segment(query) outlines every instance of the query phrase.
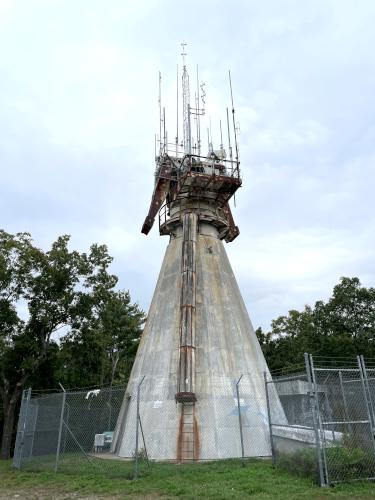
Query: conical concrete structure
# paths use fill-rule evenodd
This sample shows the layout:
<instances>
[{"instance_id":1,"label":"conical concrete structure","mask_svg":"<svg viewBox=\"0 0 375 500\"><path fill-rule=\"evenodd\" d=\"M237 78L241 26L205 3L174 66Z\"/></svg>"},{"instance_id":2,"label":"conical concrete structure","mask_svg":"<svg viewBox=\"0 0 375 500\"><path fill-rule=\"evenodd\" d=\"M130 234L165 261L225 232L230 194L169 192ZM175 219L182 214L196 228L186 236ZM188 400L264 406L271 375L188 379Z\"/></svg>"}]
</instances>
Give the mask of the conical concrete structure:
<instances>
[{"instance_id":1,"label":"conical concrete structure","mask_svg":"<svg viewBox=\"0 0 375 500\"><path fill-rule=\"evenodd\" d=\"M141 231L148 234L158 211L160 232L170 238L139 347L114 435L112 451L120 457L132 457L135 448L137 387L141 382L139 407L143 434L149 457L158 460L197 460L241 457L238 402L236 395L236 381L243 374L239 387L244 449L247 456L267 456L271 454L264 377L268 370L224 247L223 240L230 242L240 233L232 218L228 201L241 185L237 145L235 159L229 145L230 159L226 160L223 148L215 152L210 145L208 155L201 155L199 150L192 153L190 115L194 114L189 104L185 110L189 97L186 93L187 70L184 66L183 82L184 134L184 151L168 153L166 144L162 144L158 155L155 188L149 212ZM202 110L195 108L196 115L203 115ZM280 406L280 423L284 420Z\"/></svg>"}]
</instances>

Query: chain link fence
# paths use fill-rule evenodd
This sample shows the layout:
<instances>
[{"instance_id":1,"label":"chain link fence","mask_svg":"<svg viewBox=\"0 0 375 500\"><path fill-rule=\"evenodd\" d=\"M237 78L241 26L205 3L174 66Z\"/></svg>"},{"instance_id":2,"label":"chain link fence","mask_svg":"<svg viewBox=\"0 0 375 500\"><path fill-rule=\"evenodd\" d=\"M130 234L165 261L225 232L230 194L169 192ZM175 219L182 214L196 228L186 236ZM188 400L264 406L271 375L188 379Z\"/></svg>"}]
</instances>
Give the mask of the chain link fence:
<instances>
[{"instance_id":1,"label":"chain link fence","mask_svg":"<svg viewBox=\"0 0 375 500\"><path fill-rule=\"evenodd\" d=\"M261 379L245 373L236 380L224 380L219 378L215 381L213 395L200 392L199 401L176 404L173 394L165 397L153 377L144 377L134 386L72 391L41 395L28 390L23 392L13 463L16 468L35 471L44 470L69 473L91 473L134 478L149 471L151 461L183 462L235 458L244 460L249 457L272 457L274 465L300 475L310 477L322 486L343 481L375 478L375 366L359 357L355 360L326 360L305 354L305 365L287 374L277 375L266 372Z\"/></svg>"},{"instance_id":2,"label":"chain link fence","mask_svg":"<svg viewBox=\"0 0 375 500\"><path fill-rule=\"evenodd\" d=\"M199 396L197 402L176 403L173 391L166 395L161 388L163 381L155 382L155 379L146 377L138 387L130 388L125 396L118 427L114 437L113 452L125 458L130 458L134 452L137 433L137 393L139 397L138 445L147 451L147 456L152 460L186 461L191 460L212 460L233 458L266 457L270 456L270 444L264 379L245 374L235 380L225 379L218 377L215 381L213 394L207 394L203 390L198 392Z\"/></svg>"},{"instance_id":3,"label":"chain link fence","mask_svg":"<svg viewBox=\"0 0 375 500\"><path fill-rule=\"evenodd\" d=\"M113 387L90 390L66 391L51 394L41 395L30 390L24 391L21 404L13 461L13 465L17 468L33 471L60 471L66 473L103 473L112 476L132 477L133 470L131 461L113 460L110 450L115 428L125 392L125 387Z\"/></svg>"},{"instance_id":4,"label":"chain link fence","mask_svg":"<svg viewBox=\"0 0 375 500\"><path fill-rule=\"evenodd\" d=\"M245 373L236 380L217 379L214 394L201 393L198 401L192 405L185 405L183 419L181 419L181 404L177 404L173 394L166 401L157 390L151 400L146 385L158 386L152 377L145 378L132 390L125 391L124 387L105 388L94 390L71 391L42 395L28 390L23 392L13 463L16 468L33 471L60 471L66 473L79 473L88 472L133 478L148 471L151 461L185 462L199 460L230 459L245 459L249 457L270 457L270 449L265 384L264 378L257 378ZM194 426L194 422L199 422L199 429L192 440L191 456L184 439L193 430L187 426Z\"/></svg>"},{"instance_id":5,"label":"chain link fence","mask_svg":"<svg viewBox=\"0 0 375 500\"><path fill-rule=\"evenodd\" d=\"M274 464L298 474L311 477L322 486L350 480L375 479L375 441L374 384L375 380L373 368L366 368L365 360L360 356L355 360L346 360L315 358L310 355L305 355L305 369L302 373L275 377L268 380L266 384L268 391L275 390L283 407L288 425L282 424L270 405L270 432Z\"/></svg>"}]
</instances>

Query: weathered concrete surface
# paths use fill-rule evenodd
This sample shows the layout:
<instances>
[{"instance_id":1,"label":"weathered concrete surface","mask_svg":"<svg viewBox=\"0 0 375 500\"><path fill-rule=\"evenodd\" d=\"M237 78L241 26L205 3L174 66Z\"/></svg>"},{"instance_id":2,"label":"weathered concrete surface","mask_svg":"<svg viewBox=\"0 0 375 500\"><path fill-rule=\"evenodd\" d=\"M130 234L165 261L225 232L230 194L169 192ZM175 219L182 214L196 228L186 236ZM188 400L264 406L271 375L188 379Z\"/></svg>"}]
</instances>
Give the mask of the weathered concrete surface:
<instances>
[{"instance_id":1,"label":"weathered concrete surface","mask_svg":"<svg viewBox=\"0 0 375 500\"><path fill-rule=\"evenodd\" d=\"M273 425L273 437L277 452L292 453L298 450L305 449L309 447L316 447L316 439L314 429L310 427L285 427L281 425ZM340 432L329 430L325 430L323 431L325 446L327 447L336 446L343 440L343 434Z\"/></svg>"},{"instance_id":2,"label":"weathered concrete surface","mask_svg":"<svg viewBox=\"0 0 375 500\"><path fill-rule=\"evenodd\" d=\"M241 405L244 430L245 452L246 456L267 456L271 454L270 446L263 372L268 370L222 242L218 239L217 230L211 225L201 223L196 242L196 321L195 344L195 392L197 399L195 410L198 432L199 459L214 459L236 457L241 455L237 405L235 398L235 381L244 373L240 388ZM178 367L182 236L177 232L168 245L148 316L148 320L141 340L115 433L112 450L121 457L131 456L135 446L136 407L135 403L137 383L146 375L142 385L140 411L148 453L152 459L176 459L180 413L180 406L174 400L177 391ZM276 394L271 391L274 414L279 412L278 422L287 423Z\"/></svg>"}]
</instances>

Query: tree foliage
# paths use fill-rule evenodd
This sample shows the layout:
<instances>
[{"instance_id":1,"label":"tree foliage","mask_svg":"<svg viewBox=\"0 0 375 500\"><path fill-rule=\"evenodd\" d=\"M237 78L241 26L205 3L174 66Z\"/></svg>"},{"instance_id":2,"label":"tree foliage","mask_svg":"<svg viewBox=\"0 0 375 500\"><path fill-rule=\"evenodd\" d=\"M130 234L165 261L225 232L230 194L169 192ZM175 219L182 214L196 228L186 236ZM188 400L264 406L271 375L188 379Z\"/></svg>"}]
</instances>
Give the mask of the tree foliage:
<instances>
[{"instance_id":1,"label":"tree foliage","mask_svg":"<svg viewBox=\"0 0 375 500\"><path fill-rule=\"evenodd\" d=\"M28 384L39 382L39 387L55 387L58 379L67 384L72 380L76 385L98 384L106 380L114 382L119 364L129 354L134 355L144 316L137 306L131 304L129 293L113 291L118 278L107 271L112 260L105 245L92 245L86 254L68 250L69 236L60 236L46 253L34 246L29 233L10 234L0 230L0 396L3 408L3 427L1 447L1 457L6 459L9 455L16 407L23 389ZM86 367L93 370L91 378L83 378L85 357L92 357ZM110 377L104 375L107 364L111 364ZM62 338L61 342L56 342L57 331ZM98 365L103 364L101 373ZM103 374L101 379L97 373Z\"/></svg>"},{"instance_id":2,"label":"tree foliage","mask_svg":"<svg viewBox=\"0 0 375 500\"><path fill-rule=\"evenodd\" d=\"M110 385L123 383L127 380L136 352L142 330L141 328L145 318L144 312L136 304L132 304L129 292L119 291L112 291L97 309L96 313L87 324L78 329L74 329L62 339L59 357L60 361L59 378L68 387L74 387L82 385L82 380L85 380L85 385Z\"/></svg>"},{"instance_id":3,"label":"tree foliage","mask_svg":"<svg viewBox=\"0 0 375 500\"><path fill-rule=\"evenodd\" d=\"M303 361L304 352L308 352L317 356L336 357L354 357L359 354L369 357L375 357L375 289L363 287L357 277L351 278L343 277L338 285L334 287L332 296L327 302L317 301L314 308L306 306L303 311L290 310L288 316L281 316L272 322L270 332L264 333L260 327L256 333L269 366L271 370L277 369L284 370Z\"/></svg>"}]
</instances>

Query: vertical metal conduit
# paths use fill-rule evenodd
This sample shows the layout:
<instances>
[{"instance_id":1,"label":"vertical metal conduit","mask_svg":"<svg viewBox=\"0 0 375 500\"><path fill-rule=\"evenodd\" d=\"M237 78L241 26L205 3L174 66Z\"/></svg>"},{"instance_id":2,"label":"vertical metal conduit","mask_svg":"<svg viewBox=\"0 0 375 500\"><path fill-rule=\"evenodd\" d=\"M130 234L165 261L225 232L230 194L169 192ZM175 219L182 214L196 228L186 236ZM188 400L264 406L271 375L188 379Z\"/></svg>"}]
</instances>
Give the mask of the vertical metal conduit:
<instances>
[{"instance_id":1,"label":"vertical metal conduit","mask_svg":"<svg viewBox=\"0 0 375 500\"><path fill-rule=\"evenodd\" d=\"M181 264L181 289L180 312L180 335L179 358L178 381L176 399L178 402L189 401L195 401L194 386L195 330L196 306L195 300L196 292L196 247L197 225L197 214L192 212L184 213L183 220L182 263Z\"/></svg>"},{"instance_id":2,"label":"vertical metal conduit","mask_svg":"<svg viewBox=\"0 0 375 500\"><path fill-rule=\"evenodd\" d=\"M180 338L179 353L179 359L176 402L181 404L181 410L177 449L177 459L183 461L194 460L198 458L199 443L198 428L195 416L195 403L196 399L194 377L195 379L195 331L196 309L196 244L198 215L193 212L188 212L183 215L183 234L181 268L180 322L179 329Z\"/></svg>"}]
</instances>

